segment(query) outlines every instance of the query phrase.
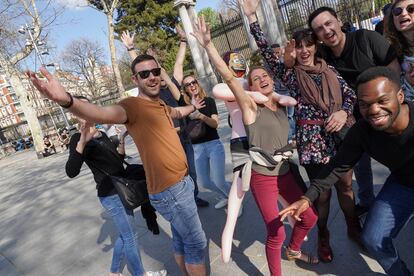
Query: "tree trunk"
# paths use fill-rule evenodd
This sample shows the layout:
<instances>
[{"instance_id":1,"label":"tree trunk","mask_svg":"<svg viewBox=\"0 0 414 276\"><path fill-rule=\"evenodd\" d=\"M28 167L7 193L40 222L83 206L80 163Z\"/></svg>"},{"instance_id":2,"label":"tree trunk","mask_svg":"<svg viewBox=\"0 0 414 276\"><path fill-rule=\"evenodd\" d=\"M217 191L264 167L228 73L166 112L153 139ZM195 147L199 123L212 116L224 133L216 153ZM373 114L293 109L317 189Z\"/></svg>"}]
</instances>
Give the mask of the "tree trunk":
<instances>
[{"instance_id":1,"label":"tree trunk","mask_svg":"<svg viewBox=\"0 0 414 276\"><path fill-rule=\"evenodd\" d=\"M28 125L30 129L34 144L36 152L38 157L41 157L44 150L43 135L41 127L38 119L36 110L32 106L28 99L26 90L19 76L19 74L12 65L8 62L4 56L0 54L0 63L1 67L5 70L6 75L9 79L11 85L18 98L25 116Z\"/></svg>"},{"instance_id":2,"label":"tree trunk","mask_svg":"<svg viewBox=\"0 0 414 276\"><path fill-rule=\"evenodd\" d=\"M116 50L114 41L114 37L113 16L113 11L106 13L108 25L108 36L110 49L112 66L114 73L118 90L118 91L121 95L125 90L122 83L122 80L116 56Z\"/></svg>"}]
</instances>

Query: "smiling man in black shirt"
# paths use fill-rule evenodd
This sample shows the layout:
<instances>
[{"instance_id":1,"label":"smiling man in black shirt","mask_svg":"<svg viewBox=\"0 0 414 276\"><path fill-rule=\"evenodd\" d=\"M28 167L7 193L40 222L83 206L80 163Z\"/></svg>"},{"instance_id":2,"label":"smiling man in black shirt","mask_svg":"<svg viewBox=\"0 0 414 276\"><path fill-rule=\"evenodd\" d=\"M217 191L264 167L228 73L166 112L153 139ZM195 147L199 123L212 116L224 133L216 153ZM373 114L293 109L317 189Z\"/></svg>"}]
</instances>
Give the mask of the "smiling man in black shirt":
<instances>
[{"instance_id":1,"label":"smiling man in black shirt","mask_svg":"<svg viewBox=\"0 0 414 276\"><path fill-rule=\"evenodd\" d=\"M414 214L414 102L404 102L404 96L401 87L398 73L386 67L375 67L367 70L359 76L356 83L358 92L360 110L363 120L358 121L349 131L344 140L342 146L330 165L314 180L303 198L280 212L283 220L290 213L297 219L321 193L330 188L341 177L354 166L364 152L390 169L391 173L371 207L364 226L362 236L365 245L374 258L378 261L388 275L406 276L410 274L405 264L399 257L392 241Z\"/></svg>"},{"instance_id":2,"label":"smiling man in black shirt","mask_svg":"<svg viewBox=\"0 0 414 276\"><path fill-rule=\"evenodd\" d=\"M321 53L326 62L333 66L353 89L356 90L356 80L359 74L369 68L377 66L387 66L400 73L400 67L397 58L396 52L385 38L376 32L362 29L348 33L343 33L341 29L342 23L333 9L328 7L321 7L311 13L308 19L308 25L314 32L318 39L322 42ZM370 159L367 154L363 154L360 161L355 165L354 172L359 188L358 194L359 202L357 213L361 213L367 211L374 199L373 186L373 179ZM361 118L357 105L354 110L354 115L357 120Z\"/></svg>"}]
</instances>

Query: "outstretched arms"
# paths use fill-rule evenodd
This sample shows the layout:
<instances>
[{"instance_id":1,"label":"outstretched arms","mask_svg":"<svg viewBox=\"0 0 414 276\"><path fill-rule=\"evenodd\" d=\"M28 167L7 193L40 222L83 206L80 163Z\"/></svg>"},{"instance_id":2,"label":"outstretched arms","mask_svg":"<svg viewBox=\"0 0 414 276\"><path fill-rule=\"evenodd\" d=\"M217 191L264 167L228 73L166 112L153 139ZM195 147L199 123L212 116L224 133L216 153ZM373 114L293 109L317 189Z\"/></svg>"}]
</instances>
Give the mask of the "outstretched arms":
<instances>
[{"instance_id":1,"label":"outstretched arms","mask_svg":"<svg viewBox=\"0 0 414 276\"><path fill-rule=\"evenodd\" d=\"M39 71L46 77L47 81L40 80L35 72L27 71L26 73L34 85L42 95L55 102L60 105L68 105L73 99L73 102L68 109L72 113L92 123L109 123L122 124L127 121L127 115L125 110L119 105L114 105L103 107L76 99L66 92L65 88L61 85L59 81L52 76L43 66Z\"/></svg>"},{"instance_id":2,"label":"outstretched arms","mask_svg":"<svg viewBox=\"0 0 414 276\"><path fill-rule=\"evenodd\" d=\"M171 108L170 116L174 119L180 119L184 117L189 115L191 113L204 107L205 107L205 103L204 100L194 100L193 102L192 100L192 105L190 105L179 107Z\"/></svg>"}]
</instances>

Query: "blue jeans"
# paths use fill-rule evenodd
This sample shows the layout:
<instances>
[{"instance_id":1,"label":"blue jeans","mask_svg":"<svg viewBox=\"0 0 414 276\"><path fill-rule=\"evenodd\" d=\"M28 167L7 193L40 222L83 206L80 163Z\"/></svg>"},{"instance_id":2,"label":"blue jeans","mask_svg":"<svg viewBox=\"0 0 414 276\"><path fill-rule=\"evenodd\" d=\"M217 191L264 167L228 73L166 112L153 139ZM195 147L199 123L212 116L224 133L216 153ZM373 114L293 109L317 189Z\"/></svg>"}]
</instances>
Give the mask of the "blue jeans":
<instances>
[{"instance_id":1,"label":"blue jeans","mask_svg":"<svg viewBox=\"0 0 414 276\"><path fill-rule=\"evenodd\" d=\"M398 253L393 244L393 239L397 237L400 231L414 215L414 189L401 185L397 179L391 173L380 192L370 208L362 233L362 239L368 250L383 268L388 275L397 276L401 276L410 275L406 265L399 257Z\"/></svg>"},{"instance_id":2,"label":"blue jeans","mask_svg":"<svg viewBox=\"0 0 414 276\"><path fill-rule=\"evenodd\" d=\"M360 160L354 167L354 171L356 180L358 184L358 196L360 205L366 207L370 207L374 200L375 199L373 187L373 177L371 165L371 158L367 153L363 153Z\"/></svg>"},{"instance_id":3,"label":"blue jeans","mask_svg":"<svg viewBox=\"0 0 414 276\"><path fill-rule=\"evenodd\" d=\"M119 235L115 242L110 273L120 273L121 265L125 254L130 268L131 268L134 276L141 276L145 271L143 266L138 248L135 225L135 220L133 211L125 209L118 195L115 195L104 197L98 197L105 211L112 217L113 222L119 233Z\"/></svg>"},{"instance_id":4,"label":"blue jeans","mask_svg":"<svg viewBox=\"0 0 414 276\"><path fill-rule=\"evenodd\" d=\"M226 182L225 177L225 154L224 147L220 140L216 139L217 140L208 141L203 143L197 144L193 144L194 153L196 170L197 174L197 182L209 189L215 191L220 194L225 198L227 198L231 188L230 184Z\"/></svg>"},{"instance_id":5,"label":"blue jeans","mask_svg":"<svg viewBox=\"0 0 414 276\"><path fill-rule=\"evenodd\" d=\"M185 151L189 168L189 174L193 180L195 189L194 190L194 196L197 197L198 195L198 186L196 181L197 177L195 165L194 154L193 146L192 145L191 140L188 140L182 139L181 142Z\"/></svg>"},{"instance_id":6,"label":"blue jeans","mask_svg":"<svg viewBox=\"0 0 414 276\"><path fill-rule=\"evenodd\" d=\"M290 129L289 127L288 140L289 142L295 139L296 135L296 122L294 116L294 107L287 107L287 113L289 125Z\"/></svg>"},{"instance_id":7,"label":"blue jeans","mask_svg":"<svg viewBox=\"0 0 414 276\"><path fill-rule=\"evenodd\" d=\"M197 208L194 197L194 186L193 181L190 176L186 176L182 180L158 194L150 194L149 197L152 205L171 225L174 253L178 255L184 256L185 263L190 264L204 264L205 260L207 241L198 214Z\"/></svg>"}]
</instances>

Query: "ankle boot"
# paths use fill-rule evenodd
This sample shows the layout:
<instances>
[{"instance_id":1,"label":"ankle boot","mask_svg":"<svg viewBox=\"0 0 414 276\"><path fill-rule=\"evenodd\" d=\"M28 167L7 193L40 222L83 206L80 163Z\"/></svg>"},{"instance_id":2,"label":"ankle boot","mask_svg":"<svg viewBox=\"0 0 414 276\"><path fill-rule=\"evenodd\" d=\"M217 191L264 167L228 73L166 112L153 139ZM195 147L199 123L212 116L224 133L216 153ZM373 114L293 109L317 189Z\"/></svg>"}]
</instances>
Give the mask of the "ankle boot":
<instances>
[{"instance_id":1,"label":"ankle boot","mask_svg":"<svg viewBox=\"0 0 414 276\"><path fill-rule=\"evenodd\" d=\"M320 261L327 263L327 262L331 262L333 259L333 255L332 250L330 246L329 239L329 231L326 229L323 230L319 229L318 236L318 253Z\"/></svg>"}]
</instances>

